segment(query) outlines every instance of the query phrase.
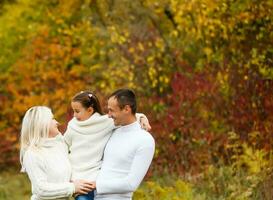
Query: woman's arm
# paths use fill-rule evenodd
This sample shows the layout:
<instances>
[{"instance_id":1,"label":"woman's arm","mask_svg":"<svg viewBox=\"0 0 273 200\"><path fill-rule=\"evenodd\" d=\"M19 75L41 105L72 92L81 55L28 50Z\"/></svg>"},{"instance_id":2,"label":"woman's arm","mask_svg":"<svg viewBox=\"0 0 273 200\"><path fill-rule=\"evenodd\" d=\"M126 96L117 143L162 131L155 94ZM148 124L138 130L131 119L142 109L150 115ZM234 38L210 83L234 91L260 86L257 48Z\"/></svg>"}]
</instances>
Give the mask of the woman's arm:
<instances>
[{"instance_id":1,"label":"woman's arm","mask_svg":"<svg viewBox=\"0 0 273 200\"><path fill-rule=\"evenodd\" d=\"M86 194L90 191L94 189L94 187L90 182L82 180L76 180L72 183L73 182L54 183L50 182L47 181L48 176L46 170L45 165L43 161L38 153L29 152L28 151L24 157L24 166L31 182L33 187L33 194L38 195L36 196L40 199L53 199L72 196L73 193L82 194Z\"/></svg>"},{"instance_id":2,"label":"woman's arm","mask_svg":"<svg viewBox=\"0 0 273 200\"><path fill-rule=\"evenodd\" d=\"M72 196L72 195L75 191L75 187L73 183L69 182L59 183L51 183L47 181L47 176L45 166L42 159L37 154L39 153L35 153L28 151L30 152L26 152L26 154L24 157L24 166L31 182L33 187L33 194L37 195L40 199L52 199L66 197Z\"/></svg>"}]
</instances>

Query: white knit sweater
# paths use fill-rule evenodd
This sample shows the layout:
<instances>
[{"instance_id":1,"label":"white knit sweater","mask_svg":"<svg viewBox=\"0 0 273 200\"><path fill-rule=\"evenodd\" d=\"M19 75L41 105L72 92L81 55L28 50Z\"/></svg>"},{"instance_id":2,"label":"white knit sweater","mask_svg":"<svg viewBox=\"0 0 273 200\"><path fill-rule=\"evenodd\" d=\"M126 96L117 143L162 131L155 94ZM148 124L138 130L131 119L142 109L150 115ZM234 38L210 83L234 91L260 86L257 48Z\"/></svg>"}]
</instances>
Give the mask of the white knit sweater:
<instances>
[{"instance_id":1,"label":"white knit sweater","mask_svg":"<svg viewBox=\"0 0 273 200\"><path fill-rule=\"evenodd\" d=\"M32 193L31 200L45 200L50 199L67 200L73 194L75 189L74 184L70 182L71 174L71 165L70 165L67 153L67 148L64 142L62 134L58 136L44 140L41 147L39 149L35 148L30 148L24 153L23 160L23 171L27 172L28 175L31 182L32 189Z\"/></svg>"},{"instance_id":2,"label":"white knit sweater","mask_svg":"<svg viewBox=\"0 0 273 200\"><path fill-rule=\"evenodd\" d=\"M87 180L94 181L101 166L104 148L112 133L112 131L115 127L114 126L113 120L106 115L101 115L98 113L94 113L90 118L84 121L78 121L75 117L70 121L68 125L67 130L64 135L65 141L68 146L70 152L69 157L72 167L72 180L82 179Z\"/></svg>"},{"instance_id":3,"label":"white knit sweater","mask_svg":"<svg viewBox=\"0 0 273 200\"><path fill-rule=\"evenodd\" d=\"M104 157L103 162L101 169L97 178L96 185L97 194L95 198L97 200L131 200L133 193L137 188L143 179L149 167L153 157L155 148L155 143L153 137L147 132L140 127L139 123L135 122L126 126L122 126L116 129L110 139L106 146L104 153Z\"/></svg>"}]
</instances>

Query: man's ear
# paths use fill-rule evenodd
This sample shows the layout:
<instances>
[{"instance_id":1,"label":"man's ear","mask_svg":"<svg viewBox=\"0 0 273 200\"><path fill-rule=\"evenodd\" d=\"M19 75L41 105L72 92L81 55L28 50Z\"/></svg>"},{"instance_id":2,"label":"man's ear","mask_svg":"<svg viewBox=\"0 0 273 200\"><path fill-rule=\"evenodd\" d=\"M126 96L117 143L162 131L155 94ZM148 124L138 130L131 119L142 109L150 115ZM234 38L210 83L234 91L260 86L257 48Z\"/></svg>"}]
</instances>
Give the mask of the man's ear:
<instances>
[{"instance_id":1,"label":"man's ear","mask_svg":"<svg viewBox=\"0 0 273 200\"><path fill-rule=\"evenodd\" d=\"M128 113L131 113L131 107L129 105L125 105L123 109Z\"/></svg>"}]
</instances>

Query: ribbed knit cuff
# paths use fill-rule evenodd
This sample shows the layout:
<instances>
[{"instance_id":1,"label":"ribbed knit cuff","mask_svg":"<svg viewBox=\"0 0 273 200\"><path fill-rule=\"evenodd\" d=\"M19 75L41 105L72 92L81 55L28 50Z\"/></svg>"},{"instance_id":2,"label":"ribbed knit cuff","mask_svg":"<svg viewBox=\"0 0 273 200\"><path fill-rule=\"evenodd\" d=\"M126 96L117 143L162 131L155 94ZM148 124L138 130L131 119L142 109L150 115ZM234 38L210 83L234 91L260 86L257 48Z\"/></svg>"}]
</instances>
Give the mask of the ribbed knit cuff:
<instances>
[{"instance_id":1,"label":"ribbed knit cuff","mask_svg":"<svg viewBox=\"0 0 273 200\"><path fill-rule=\"evenodd\" d=\"M70 185L70 191L69 189L70 193L69 196L71 197L75 192L76 189L74 183L69 183Z\"/></svg>"}]
</instances>

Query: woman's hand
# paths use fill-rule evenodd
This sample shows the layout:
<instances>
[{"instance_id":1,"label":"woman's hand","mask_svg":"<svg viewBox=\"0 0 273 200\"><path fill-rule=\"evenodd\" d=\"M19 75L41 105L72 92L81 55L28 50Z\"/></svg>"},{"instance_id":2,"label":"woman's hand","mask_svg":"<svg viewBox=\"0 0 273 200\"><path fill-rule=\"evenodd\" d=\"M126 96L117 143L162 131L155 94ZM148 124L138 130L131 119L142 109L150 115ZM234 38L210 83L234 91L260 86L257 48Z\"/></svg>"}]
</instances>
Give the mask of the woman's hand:
<instances>
[{"instance_id":1,"label":"woman's hand","mask_svg":"<svg viewBox=\"0 0 273 200\"><path fill-rule=\"evenodd\" d=\"M93 182L82 180L77 180L73 181L73 182L75 186L75 193L78 194L86 194L91 191L95 189L95 187L93 183Z\"/></svg>"},{"instance_id":2,"label":"woman's hand","mask_svg":"<svg viewBox=\"0 0 273 200\"><path fill-rule=\"evenodd\" d=\"M145 116L141 116L140 118L140 122L139 122L142 128L146 130L146 131L150 131L151 130L151 126L150 126L148 118Z\"/></svg>"},{"instance_id":3,"label":"woman's hand","mask_svg":"<svg viewBox=\"0 0 273 200\"><path fill-rule=\"evenodd\" d=\"M96 182L94 181L90 182L93 184L93 189L96 189Z\"/></svg>"}]
</instances>

